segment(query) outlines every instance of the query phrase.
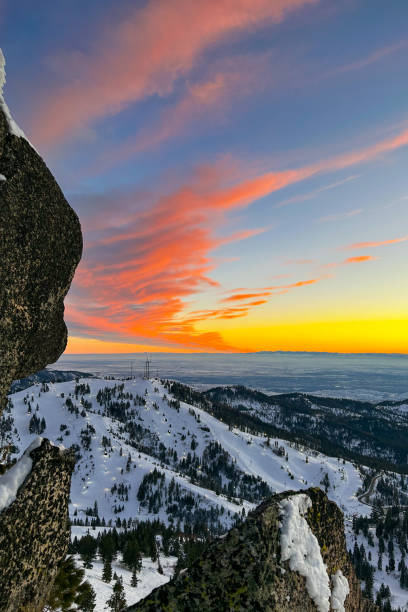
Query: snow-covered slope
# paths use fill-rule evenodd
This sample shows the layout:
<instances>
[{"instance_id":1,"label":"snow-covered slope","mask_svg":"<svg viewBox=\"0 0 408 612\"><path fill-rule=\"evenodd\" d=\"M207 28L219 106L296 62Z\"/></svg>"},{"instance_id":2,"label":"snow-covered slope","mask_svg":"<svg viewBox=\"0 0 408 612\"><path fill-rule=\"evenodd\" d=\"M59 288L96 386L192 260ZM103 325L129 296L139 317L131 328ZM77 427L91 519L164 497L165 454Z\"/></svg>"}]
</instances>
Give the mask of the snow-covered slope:
<instances>
[{"instance_id":1,"label":"snow-covered slope","mask_svg":"<svg viewBox=\"0 0 408 612\"><path fill-rule=\"evenodd\" d=\"M319 486L327 489L328 496L343 509L348 525L353 515L368 516L372 508L358 500L357 493L362 491L364 474L353 464L345 460L327 456L293 442L251 434L223 423L201 409L178 400L170 394L166 384L158 380L123 380L92 378L83 378L59 383L39 383L9 396L9 405L0 423L0 435L2 446L8 443L14 445L12 457L20 456L26 448L39 434L67 447L73 445L79 457L73 477L71 491L70 516L75 523L120 526L129 525L134 521L159 519L168 524L185 528L199 523L214 533L222 533L270 493ZM136 589L127 585L131 577L118 561L117 573L122 572L129 603L133 603L171 575L172 559L164 576L149 577L154 568L146 568ZM98 572L101 568L97 563L86 574L104 597L111 587L101 582ZM84 533L87 526L73 526L73 534Z\"/></svg>"},{"instance_id":2,"label":"snow-covered slope","mask_svg":"<svg viewBox=\"0 0 408 612\"><path fill-rule=\"evenodd\" d=\"M159 512L150 511L137 496L143 478L156 468L163 476L167 487L173 479L183 493L191 493L200 507L207 510L213 507L225 508L221 523L228 527L230 516L247 511L260 500L255 479L260 477L275 493L291 488L295 490L320 484L323 479L329 483L328 495L348 513L365 513L367 508L356 499L356 491L362 486L359 472L351 463L325 456L282 440L255 436L227 426L201 409L174 401L160 381L139 379L130 381L95 379L82 379L77 382L71 381L46 385L34 385L9 397L14 408L5 417L14 419L11 430L4 434L7 440L16 446L18 456L39 433L58 444L77 445L80 456L73 479L70 510L71 516L85 517L85 511L97 504L99 517L107 522L119 518L150 518L154 515L168 522L172 515L165 506L163 494ZM227 454L222 458L230 464L221 474L222 484L228 486L232 479L231 496L217 494L210 486L199 486L205 479L201 463L205 448L217 442ZM239 483L245 473L254 477L253 498L240 503ZM129 403L125 418L105 416L115 411L115 406ZM189 460L197 457L197 477L190 478ZM40 423L38 429L30 432L28 427L34 416ZM99 402L103 393L110 395L105 406ZM45 430L40 426L43 418L45 422ZM129 431L125 431L125 419Z\"/></svg>"}]
</instances>

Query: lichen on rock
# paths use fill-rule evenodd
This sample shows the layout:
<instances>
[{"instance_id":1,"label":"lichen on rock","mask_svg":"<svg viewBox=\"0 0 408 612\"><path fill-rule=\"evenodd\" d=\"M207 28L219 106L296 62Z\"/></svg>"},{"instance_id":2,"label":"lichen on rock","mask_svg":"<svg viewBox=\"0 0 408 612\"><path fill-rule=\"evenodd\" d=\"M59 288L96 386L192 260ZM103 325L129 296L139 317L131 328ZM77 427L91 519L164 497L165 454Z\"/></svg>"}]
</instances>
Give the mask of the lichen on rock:
<instances>
[{"instance_id":1,"label":"lichen on rock","mask_svg":"<svg viewBox=\"0 0 408 612\"><path fill-rule=\"evenodd\" d=\"M70 533L68 510L71 476L75 461L73 452L58 448L45 439L38 446L29 452L32 466L24 481L18 489L16 497L0 514L0 612L17 612L21 610L41 611L57 570L58 564L65 555L69 543ZM7 477L7 472L0 479Z\"/></svg>"},{"instance_id":2,"label":"lichen on rock","mask_svg":"<svg viewBox=\"0 0 408 612\"><path fill-rule=\"evenodd\" d=\"M309 501L302 505L301 513L313 538L317 542L323 565L328 577L327 584L332 588L330 607L344 605L345 612L373 612L379 609L371 602L364 599L346 548L342 513L335 503L328 500L327 496L317 487L301 492L290 491L276 495L264 502L250 514L245 522L229 531L225 537L215 540L191 566L168 583L156 589L147 597L134 606L129 607L127 611L150 612L191 612L240 611L257 610L265 612L314 612L318 610L316 599L309 594L306 576L291 568L287 555L282 556L282 512L292 498L307 497ZM311 554L316 545L312 541ZM333 578L342 576L341 581Z\"/></svg>"}]
</instances>

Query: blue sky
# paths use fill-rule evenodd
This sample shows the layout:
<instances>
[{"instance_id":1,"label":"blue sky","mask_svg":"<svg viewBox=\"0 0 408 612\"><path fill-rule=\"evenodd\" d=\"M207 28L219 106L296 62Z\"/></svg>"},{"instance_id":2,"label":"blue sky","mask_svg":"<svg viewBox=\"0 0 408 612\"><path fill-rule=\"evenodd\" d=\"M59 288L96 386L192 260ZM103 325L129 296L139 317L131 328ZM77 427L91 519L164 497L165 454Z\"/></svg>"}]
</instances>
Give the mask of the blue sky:
<instances>
[{"instance_id":1,"label":"blue sky","mask_svg":"<svg viewBox=\"0 0 408 612\"><path fill-rule=\"evenodd\" d=\"M30 2L1 1L0 34L7 65L6 99L15 117L49 165L83 223L85 254L66 303L71 352L150 350L310 350L408 352L406 268L408 236L407 141L407 2L287 0L228 0L117 2L38 2L34 11Z\"/></svg>"}]
</instances>

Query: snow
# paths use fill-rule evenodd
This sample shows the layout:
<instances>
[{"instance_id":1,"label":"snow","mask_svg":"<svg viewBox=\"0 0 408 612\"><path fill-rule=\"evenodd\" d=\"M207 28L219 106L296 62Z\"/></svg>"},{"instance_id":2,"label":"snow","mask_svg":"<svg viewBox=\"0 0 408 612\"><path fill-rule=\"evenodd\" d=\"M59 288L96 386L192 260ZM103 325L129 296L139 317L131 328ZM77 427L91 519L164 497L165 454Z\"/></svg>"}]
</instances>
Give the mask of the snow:
<instances>
[{"instance_id":1,"label":"snow","mask_svg":"<svg viewBox=\"0 0 408 612\"><path fill-rule=\"evenodd\" d=\"M30 452L41 445L42 439L41 437L37 437L30 445L19 460L8 470L0 477L0 512L7 508L16 498L18 490L21 486L28 475L31 471L32 467L32 460L30 456Z\"/></svg>"},{"instance_id":2,"label":"snow","mask_svg":"<svg viewBox=\"0 0 408 612\"><path fill-rule=\"evenodd\" d=\"M90 393L83 397L93 405L83 411L81 396L75 398L75 380L48 384L49 392L41 391L41 385L37 384L8 396L13 405L9 414L6 410L3 418L13 417L14 422L10 431L6 432L4 443L14 445L19 448L13 456L18 458L23 450L36 438L29 430L29 423L33 414L46 419L46 428L42 435L59 445L62 440L67 448L76 443L81 447L81 458L77 464L72 479L69 511L71 519L86 519L86 510L97 501L100 518L115 525L117 518L141 521L158 519L167 524L171 524L165 503L155 515L139 503L137 493L143 477L155 468L164 474L166 486L174 478L184 492L192 495L200 508L224 507L220 520L225 532L244 507L246 514L256 505L245 499L242 503L191 482L190 478L178 470L177 465L164 464L156 457L133 447L129 435L123 431L123 424L115 419L104 415L95 397L99 390L124 383L124 393L138 394L146 399L146 406L137 407L135 422L155 434L165 447L176 451L179 459L188 454L193 436L197 443L196 453L199 457L210 442L218 441L238 468L249 475L260 476L276 493L290 489L301 492L290 499L304 496L304 488L321 485L322 478L328 473L330 484L327 494L344 511L346 528L350 531L352 514L367 516L372 509L358 500L357 491L363 486L362 477L357 467L348 461L324 455L301 445L272 437L268 445L266 436L250 434L228 426L200 408L181 402L179 412L169 405L164 396L169 400L173 397L160 381L137 378L132 380L84 378L77 383L90 385ZM394 597L392 603L402 606L407 600L407 592L400 589L397 576L376 570L375 589L382 583L389 584ZM104 603L111 593L111 587L100 580L102 572L95 563L92 572L94 587L103 590ZM152 567L146 578L144 596L164 578ZM96 430L86 451L81 444L81 432L88 424ZM110 490L115 483L129 487L129 499L119 499ZM135 588L126 586L132 576L123 574L129 604L133 603L132 596L138 595L142 582ZM69 411L65 403L68 395L79 409L78 415ZM72 535L85 535L88 527L72 526ZM101 442L103 435L111 439L112 447L105 450ZM274 454L275 444L284 448L284 456ZM130 471L125 470L129 453L133 462ZM353 548L354 538L350 532L347 547ZM114 503L124 506L121 512L115 514ZM297 518L303 527L306 522L301 515ZM95 534L106 527L97 528L89 533ZM377 563L373 548L373 565ZM27 400L32 404L30 413ZM101 596L99 609L103 609Z\"/></svg>"},{"instance_id":3,"label":"snow","mask_svg":"<svg viewBox=\"0 0 408 612\"><path fill-rule=\"evenodd\" d=\"M3 88L6 80L5 69L5 60L4 55L1 49L0 50L0 96L4 95L3 94Z\"/></svg>"},{"instance_id":4,"label":"snow","mask_svg":"<svg viewBox=\"0 0 408 612\"><path fill-rule=\"evenodd\" d=\"M7 180L5 176L2 174L0 174L0 181L5 181Z\"/></svg>"},{"instance_id":5,"label":"snow","mask_svg":"<svg viewBox=\"0 0 408 612\"><path fill-rule=\"evenodd\" d=\"M391 594L391 604L393 609L399 608L404 612L408 612L408 591L400 586L399 577L399 572L395 571L386 571L386 567L389 562L389 556L387 547L383 554L383 570L378 570L379 544L379 540L374 530L370 530L374 544L372 547L368 544L367 540L361 532L356 536L352 529L352 522L350 518L345 521L345 531L348 550L353 550L355 541L359 547L363 544L368 552L371 552L372 559L370 562L375 568L374 577L374 593L378 591L382 583L390 588ZM399 547L395 545L394 555L396 569L401 561L401 553Z\"/></svg>"},{"instance_id":6,"label":"snow","mask_svg":"<svg viewBox=\"0 0 408 612\"><path fill-rule=\"evenodd\" d=\"M0 48L0 108L3 112L5 116L8 123L10 135L11 134L18 137L24 138L28 141L24 133L14 120L3 97L3 90L6 80L5 61L4 54Z\"/></svg>"},{"instance_id":7,"label":"snow","mask_svg":"<svg viewBox=\"0 0 408 612\"><path fill-rule=\"evenodd\" d=\"M290 570L297 572L306 578L306 587L319 612L328 612L330 608L330 584L326 566L323 561L319 544L317 538L312 532L304 516L313 503L306 494L296 494L280 502L280 509L282 513L281 540L281 561L289 561Z\"/></svg>"},{"instance_id":8,"label":"snow","mask_svg":"<svg viewBox=\"0 0 408 612\"><path fill-rule=\"evenodd\" d=\"M163 464L156 458L132 447L121 423L96 411L100 407L96 400L98 390L125 382L124 391L146 397L146 406L139 409L140 424L157 435L166 448L176 449L179 458L188 455L193 434L198 445L195 451L199 456L210 441L218 441L242 471L250 475L259 476L277 493L290 489L302 490L309 486L319 486L324 474L328 474L330 482L328 496L339 505L348 516L354 514L367 515L371 509L357 500L356 492L363 485L358 469L351 463L321 454L280 439L271 439L268 447L266 437L253 435L236 429L229 430L228 426L201 409L194 407L197 419L189 412L192 407L182 401L179 413L162 398L165 393L170 400L171 396L159 381L137 379L130 381L96 379L80 379L79 383L89 384L91 393L85 396L92 404L85 417L69 412L64 401L70 394L76 405L82 410L80 402L73 397L75 381L49 384L49 392L42 392L39 384L10 395L13 406L11 413L18 433L10 432L7 442L24 449L35 436L29 433L28 427L31 415L23 399L29 396L32 408L38 403L37 417L46 419L47 428L42 435L59 444L62 436L66 447L75 444L81 445L81 430L89 424L95 428L89 451L81 451L83 456L77 465L72 479L70 513L72 518L76 510L78 518L85 518L84 511L97 500L100 516L115 521L118 515L113 512L114 499L110 491L113 484L122 482L130 488L129 501L117 500L125 508L119 515L121 519L135 518L139 520L158 519L169 523L165 507L156 515L149 514L146 508L141 507L136 495L143 477L155 468L164 473L167 486L173 477L185 491L194 495L202 507L221 506L225 509L223 520L228 530L227 510L234 516L244 509L247 514L255 505L246 500L240 504L201 486L192 483L188 477L169 465ZM110 437L113 447L106 452L101 443L102 435ZM277 456L273 451L275 442L285 449L285 456ZM132 468L128 473L125 468L129 453L132 459ZM68 429L64 432L59 428L64 423ZM185 434L187 439L183 440L181 434Z\"/></svg>"},{"instance_id":9,"label":"snow","mask_svg":"<svg viewBox=\"0 0 408 612\"><path fill-rule=\"evenodd\" d=\"M342 574L341 570L337 570L337 571L332 577L332 589L331 604L332 610L339 612L345 612L345 608L344 606L345 600L350 591L348 581L346 577Z\"/></svg>"},{"instance_id":10,"label":"snow","mask_svg":"<svg viewBox=\"0 0 408 612\"><path fill-rule=\"evenodd\" d=\"M141 571L137 573L138 582L136 587L131 587L131 582L132 572L127 569L119 559L112 562L112 573L115 573L122 578L126 599L127 605L133 605L150 594L152 590L168 582L173 575L175 566L177 562L177 557L170 557L160 556L160 562L164 574L160 574L157 570L157 562L152 562L150 558L143 558ZM106 609L106 602L112 594L112 588L115 582L112 578L111 584L102 581L103 561L99 559L93 562L93 569L85 569L86 579L90 582L96 593L96 611L101 611ZM76 565L81 566L81 560L79 556L76 556Z\"/></svg>"}]
</instances>

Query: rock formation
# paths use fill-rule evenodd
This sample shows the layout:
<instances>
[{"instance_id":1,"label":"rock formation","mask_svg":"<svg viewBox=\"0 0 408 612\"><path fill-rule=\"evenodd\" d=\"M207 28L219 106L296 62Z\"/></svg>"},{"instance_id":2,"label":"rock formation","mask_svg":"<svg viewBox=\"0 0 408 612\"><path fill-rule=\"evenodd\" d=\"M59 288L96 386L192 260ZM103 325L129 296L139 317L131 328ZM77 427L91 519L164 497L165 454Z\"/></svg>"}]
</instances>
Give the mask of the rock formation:
<instances>
[{"instance_id":1,"label":"rock formation","mask_svg":"<svg viewBox=\"0 0 408 612\"><path fill-rule=\"evenodd\" d=\"M64 308L63 301L82 253L82 236L78 218L66 201L59 187L42 159L27 140L12 118L2 96L5 77L3 56L0 49L0 417L12 381L36 372L57 359L66 347L67 331L63 318ZM22 610L34 612L40 611L50 588L59 562L65 557L69 541L68 502L74 460L70 451L61 451L45 440L36 448L28 449L21 459L0 477L0 611L15 612Z\"/></svg>"},{"instance_id":2,"label":"rock formation","mask_svg":"<svg viewBox=\"0 0 408 612\"><path fill-rule=\"evenodd\" d=\"M0 612L16 612L22 610L41 611L56 572L58 563L65 557L70 537L70 529L68 519L68 503L70 491L71 475L75 461L72 453L54 446L47 440L43 440L40 445L32 450L27 450L25 456L0 479ZM28 459L29 463L27 476L17 490L13 491L13 485L18 485L18 476L10 474L11 470L18 470L20 462ZM7 506L7 499L14 492L15 500ZM19 473L24 477L24 470ZM8 480L8 488L4 480ZM1 506L5 502L6 508Z\"/></svg>"},{"instance_id":3,"label":"rock formation","mask_svg":"<svg viewBox=\"0 0 408 612\"><path fill-rule=\"evenodd\" d=\"M0 414L4 404L6 394L12 381L38 371L59 358L66 346L67 332L63 318L64 308L63 301L82 253L82 236L78 218L65 199L58 185L42 159L27 140L12 118L2 96L4 81L4 59L0 49Z\"/></svg>"},{"instance_id":4,"label":"rock formation","mask_svg":"<svg viewBox=\"0 0 408 612\"><path fill-rule=\"evenodd\" d=\"M163 586L156 589L147 597L136 605L129 607L127 611L200 612L228 611L297 612L328 612L332 610L351 612L373 612L377 610L376 606L363 598L358 581L347 552L344 533L343 515L335 503L328 500L327 496L318 488L312 488L301 493L291 491L276 495L263 503L249 515L246 521L209 545L205 553L186 570L182 571L179 576Z\"/></svg>"}]
</instances>

